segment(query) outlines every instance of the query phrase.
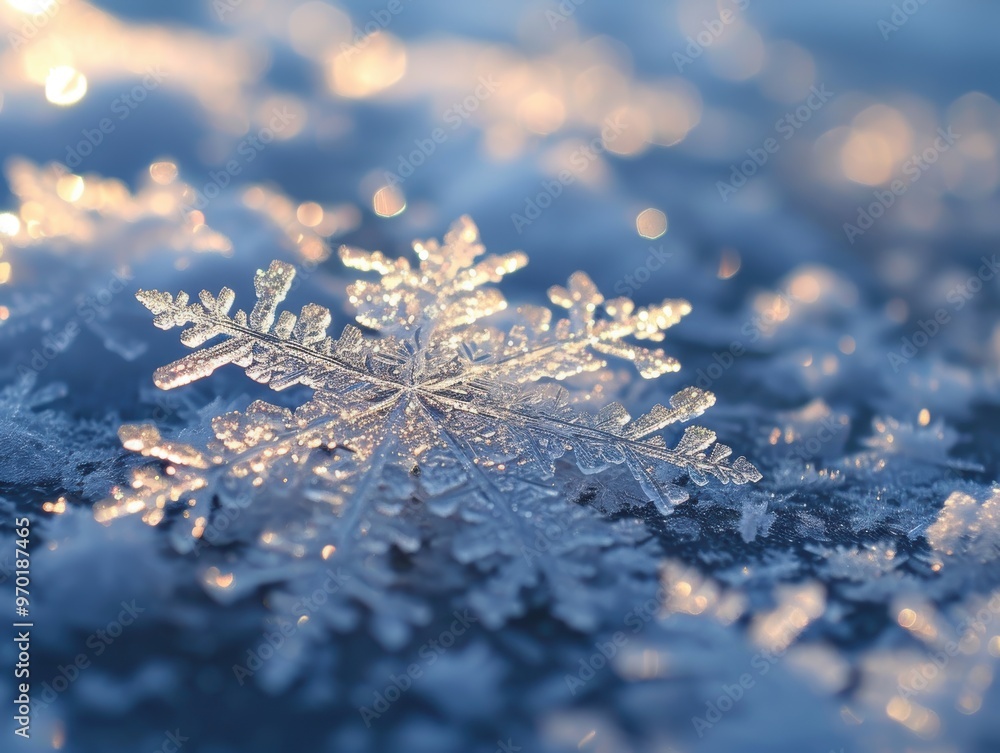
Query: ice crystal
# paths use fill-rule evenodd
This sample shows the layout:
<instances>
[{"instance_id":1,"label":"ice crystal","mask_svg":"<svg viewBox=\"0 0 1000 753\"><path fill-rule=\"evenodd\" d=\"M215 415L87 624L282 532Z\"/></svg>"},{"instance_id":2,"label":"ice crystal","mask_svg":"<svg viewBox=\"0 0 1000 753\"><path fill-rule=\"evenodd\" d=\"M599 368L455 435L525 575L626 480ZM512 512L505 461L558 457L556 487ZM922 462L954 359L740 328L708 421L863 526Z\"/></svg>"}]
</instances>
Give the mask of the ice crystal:
<instances>
[{"instance_id":1,"label":"ice crystal","mask_svg":"<svg viewBox=\"0 0 1000 753\"><path fill-rule=\"evenodd\" d=\"M351 504L363 504L391 464L419 473L436 506L452 509L471 491L491 507L503 488L521 495L544 493L556 460L570 451L582 472L594 473L623 462L663 514L688 496L671 478L670 466L685 470L696 484L706 484L709 476L739 484L759 480L760 474L743 456L729 462L730 450L708 429L690 426L672 448L660 433L664 428L696 418L715 402L713 394L690 386L643 415L633 418L620 403L611 403L595 414L577 411L566 391L549 383L604 368L606 355L630 361L649 380L680 368L674 358L635 341L661 342L663 332L691 310L686 300L666 300L655 306L637 308L629 298L605 299L585 273L574 273L566 286L549 289L550 301L568 312L555 322L548 307L520 307L511 325L504 328L482 322L508 307L495 283L526 264L525 254L486 255L473 222L465 217L453 225L443 244L415 242L419 264L345 247L340 258L350 268L379 273L379 281L359 280L347 288L359 324L383 335L368 340L359 327L349 324L336 340L328 335L330 310L310 303L297 315L277 310L292 286L295 268L277 261L255 275L257 302L252 311L230 314L236 293L224 287L217 296L203 290L198 302L159 291L140 291L136 297L154 313L158 328L186 327L181 342L198 351L156 371L155 383L164 390L186 385L230 363L242 366L250 377L279 391L300 384L315 390L312 399L294 414L258 402L243 418L222 418L215 427L217 438L233 456L217 455L237 473L255 474L262 481L280 465L310 465L317 449L342 445L351 455L358 486ZM173 454L138 430L139 440L126 435L126 444L202 470L210 463L189 451ZM311 468L317 476L331 473L322 463ZM165 507L156 495L142 507ZM147 485L139 484L139 495L151 493ZM170 480L171 490L187 482Z\"/></svg>"},{"instance_id":2,"label":"ice crystal","mask_svg":"<svg viewBox=\"0 0 1000 753\"><path fill-rule=\"evenodd\" d=\"M935 522L928 529L925 538L938 555L935 562L942 563L941 555L959 554L986 564L1000 556L1000 489L994 486L989 490L990 497L982 502L961 491L956 491L949 495Z\"/></svg>"},{"instance_id":3,"label":"ice crystal","mask_svg":"<svg viewBox=\"0 0 1000 753\"><path fill-rule=\"evenodd\" d=\"M357 602L368 606L382 621L374 629L385 644L398 644L429 612L397 585L389 550L411 557L423 548L449 551L449 560L475 572L459 600L494 628L528 609L523 595L544 586L559 618L582 629L592 629L601 604L639 592L654 564L649 535L636 520L606 521L597 510L578 503L555 469L571 457L585 475L624 466L664 515L687 496L675 477L685 470L698 485L713 476L725 483L755 482L761 475L744 457L729 462L730 452L709 429L689 427L671 448L660 431L701 415L715 400L709 392L689 387L635 419L617 402L591 414L578 409L581 398L553 383L603 369L606 355L627 359L649 380L679 368L674 358L641 342L655 342L691 308L680 299L641 309L625 298L605 301L587 276L578 272L548 294L568 315L555 321L549 308L523 307L507 316L505 299L492 284L527 263L524 254L486 255L471 220L462 218L443 242L415 243L419 264L343 247L340 256L349 267L379 273L379 281L358 281L347 288L358 324L381 335L372 339L350 324L336 340L327 335L331 312L311 303L298 316L278 309L292 285L296 269L278 261L256 275L257 305L231 314L235 292L202 293L198 302L154 290L137 293L160 328L186 327L181 340L196 352L156 371L154 381L162 389L178 388L231 363L278 391L298 384L313 389L312 398L294 411L260 401L212 419L208 444L164 438L153 424L125 425L119 433L126 448L160 461L135 470L131 482L95 509L100 521L139 512L150 525L172 520L175 546L185 552L210 544L261 542L264 560L218 562L206 571L205 586L224 601L298 572L271 603L293 605L297 594L322 587L324 568L303 571L305 557L343 569L337 596L324 611L325 622L341 628L357 622ZM442 586L455 579L431 557L412 566L431 568ZM281 513L252 501L283 495ZM449 520L427 529L426 514Z\"/></svg>"}]
</instances>

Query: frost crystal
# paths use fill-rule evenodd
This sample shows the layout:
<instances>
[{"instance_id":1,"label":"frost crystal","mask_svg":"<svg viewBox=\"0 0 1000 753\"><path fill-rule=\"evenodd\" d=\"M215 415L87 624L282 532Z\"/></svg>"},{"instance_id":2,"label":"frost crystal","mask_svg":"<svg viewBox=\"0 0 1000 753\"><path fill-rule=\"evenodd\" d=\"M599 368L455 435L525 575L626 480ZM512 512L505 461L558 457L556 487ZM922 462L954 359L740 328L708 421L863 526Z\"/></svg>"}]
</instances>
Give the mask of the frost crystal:
<instances>
[{"instance_id":1,"label":"frost crystal","mask_svg":"<svg viewBox=\"0 0 1000 753\"><path fill-rule=\"evenodd\" d=\"M234 472L269 476L274 463L310 466L314 474L329 475L328 464L309 460L316 449L340 445L351 455L350 474L356 486L351 504L362 504L386 482L386 468L393 464L419 475L435 506L453 509L470 490L492 505L506 488L519 494L544 493L556 459L570 452L581 471L592 474L623 463L663 514L688 496L671 478L670 466L682 468L699 485L710 477L739 484L759 480L759 471L742 456L729 463L730 450L708 429L690 426L672 448L659 433L668 426L696 418L715 402L713 394L690 386L636 419L615 402L592 414L576 410L568 392L550 383L605 367L604 355L630 360L647 380L678 369L680 364L663 352L633 341L662 341L663 332L691 310L686 300L666 300L656 306L638 307L628 298L605 300L585 273L573 273L566 287L553 286L548 293L552 303L566 310L566 317L555 320L547 307L521 307L506 328L482 323L508 307L494 283L527 264L525 254L486 255L473 222L465 217L453 225L442 246L433 241L413 244L420 264L346 247L339 254L347 267L379 274L380 281L358 281L347 288L359 324L383 335L378 339L365 338L360 328L349 324L336 340L327 335L331 311L310 303L297 315L277 309L292 286L295 268L277 260L254 277L258 302L251 311L230 314L236 293L224 287L217 296L203 290L198 302L160 291L140 291L136 297L154 313L158 328L185 327L181 342L199 350L155 372L158 387L167 390L206 377L225 364L239 364L251 378L280 390L299 384L314 389L313 399L294 414L259 402L244 416L223 417L215 425L216 438L230 454L217 456ZM149 429L125 430L126 445L198 469L211 464L192 449L177 453L149 438ZM127 509L163 509L166 498L147 484L138 484L139 494L153 499L125 501ZM176 489L196 483L183 477L165 481L167 498L179 499Z\"/></svg>"}]
</instances>

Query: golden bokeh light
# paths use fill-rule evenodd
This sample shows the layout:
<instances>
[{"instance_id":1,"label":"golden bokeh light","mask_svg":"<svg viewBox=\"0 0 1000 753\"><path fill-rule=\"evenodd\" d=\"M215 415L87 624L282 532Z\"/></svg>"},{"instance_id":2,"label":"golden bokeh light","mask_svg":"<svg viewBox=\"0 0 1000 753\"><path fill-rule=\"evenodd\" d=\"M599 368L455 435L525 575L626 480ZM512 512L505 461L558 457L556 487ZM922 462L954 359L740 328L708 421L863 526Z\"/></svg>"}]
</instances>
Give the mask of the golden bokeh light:
<instances>
[{"instance_id":1,"label":"golden bokeh light","mask_svg":"<svg viewBox=\"0 0 1000 753\"><path fill-rule=\"evenodd\" d=\"M660 210L652 207L643 210L637 215L635 223L638 234L642 237L648 239L655 239L660 237L666 233L668 226L668 220L666 214Z\"/></svg>"},{"instance_id":2,"label":"golden bokeh light","mask_svg":"<svg viewBox=\"0 0 1000 753\"><path fill-rule=\"evenodd\" d=\"M78 201L83 195L85 187L85 181L81 176L72 174L66 174L58 179L56 186L56 190L59 197L64 201L72 203Z\"/></svg>"},{"instance_id":3,"label":"golden bokeh light","mask_svg":"<svg viewBox=\"0 0 1000 753\"><path fill-rule=\"evenodd\" d=\"M178 175L178 168L173 162L167 161L158 161L151 164L149 168L149 175L154 182L160 185L169 185L177 179Z\"/></svg>"},{"instance_id":4,"label":"golden bokeh light","mask_svg":"<svg viewBox=\"0 0 1000 753\"><path fill-rule=\"evenodd\" d=\"M722 251L717 276L720 279L725 280L733 278L739 271L742 264L741 255L736 249L730 248L724 248Z\"/></svg>"},{"instance_id":5,"label":"golden bokeh light","mask_svg":"<svg viewBox=\"0 0 1000 753\"><path fill-rule=\"evenodd\" d=\"M0 213L0 233L9 237L16 236L20 230L21 224L20 220L18 216L8 212Z\"/></svg>"},{"instance_id":6,"label":"golden bokeh light","mask_svg":"<svg viewBox=\"0 0 1000 753\"><path fill-rule=\"evenodd\" d=\"M299 222L308 227L313 228L317 227L323 221L323 210L321 206L315 202L306 202L299 205L296 211L296 216Z\"/></svg>"},{"instance_id":7,"label":"golden bokeh light","mask_svg":"<svg viewBox=\"0 0 1000 753\"><path fill-rule=\"evenodd\" d=\"M528 95L518 104L518 116L525 128L536 133L544 135L556 131L564 124L566 115L565 108L562 100L550 92L543 90L539 90Z\"/></svg>"},{"instance_id":8,"label":"golden bokeh light","mask_svg":"<svg viewBox=\"0 0 1000 753\"><path fill-rule=\"evenodd\" d=\"M61 106L69 106L77 103L84 97L87 91L87 79L82 73L71 66L58 66L50 69L45 82L45 96L50 103Z\"/></svg>"},{"instance_id":9,"label":"golden bokeh light","mask_svg":"<svg viewBox=\"0 0 1000 753\"><path fill-rule=\"evenodd\" d=\"M376 214L382 217L392 217L401 214L406 208L406 201L402 192L396 186L383 186L376 191L372 198L373 209Z\"/></svg>"},{"instance_id":10,"label":"golden bokeh light","mask_svg":"<svg viewBox=\"0 0 1000 753\"><path fill-rule=\"evenodd\" d=\"M334 93L340 96L356 99L370 97L381 92L401 79L407 70L407 52L402 42L388 32L376 31L363 40L363 44L350 46L336 54L330 65L329 83Z\"/></svg>"},{"instance_id":11,"label":"golden bokeh light","mask_svg":"<svg viewBox=\"0 0 1000 753\"><path fill-rule=\"evenodd\" d=\"M892 179L901 163L914 150L914 135L912 127L901 111L880 103L865 109L853 119L850 134L841 148L841 164L845 176L854 182L873 186L882 184Z\"/></svg>"},{"instance_id":12,"label":"golden bokeh light","mask_svg":"<svg viewBox=\"0 0 1000 753\"><path fill-rule=\"evenodd\" d=\"M26 14L43 14L53 9L59 4L59 0L6 0L7 4L14 9Z\"/></svg>"}]
</instances>

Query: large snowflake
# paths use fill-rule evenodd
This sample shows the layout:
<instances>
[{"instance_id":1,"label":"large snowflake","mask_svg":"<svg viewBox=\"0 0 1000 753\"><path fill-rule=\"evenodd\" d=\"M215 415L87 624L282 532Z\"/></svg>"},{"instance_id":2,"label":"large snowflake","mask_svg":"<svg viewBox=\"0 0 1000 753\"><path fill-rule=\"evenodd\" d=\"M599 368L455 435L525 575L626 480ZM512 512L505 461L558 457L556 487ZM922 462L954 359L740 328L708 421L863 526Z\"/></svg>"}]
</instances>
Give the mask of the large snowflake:
<instances>
[{"instance_id":1,"label":"large snowflake","mask_svg":"<svg viewBox=\"0 0 1000 753\"><path fill-rule=\"evenodd\" d=\"M180 339L197 351L155 372L155 384L166 390L206 377L225 364L239 364L250 377L279 391L300 384L314 390L312 399L294 411L261 402L213 419L208 447L163 438L153 425L124 426L120 433L125 446L161 462L135 471L130 488L119 488L96 512L102 520L140 511L149 524L174 519L179 549L197 548L200 542L254 542L297 558L313 555L343 563L378 554L346 582L346 591L375 610L396 576L387 552L447 546L454 558L486 574L467 600L487 622L498 624L525 609L517 594L544 582L557 593L555 610L573 624L587 627L600 599L623 586L618 580L649 565L626 554L648 537L634 520L610 524L572 499L581 490L555 473L569 458L586 474L624 466L664 515L688 496L676 478L685 472L699 485L713 476L727 484L758 481L759 471L702 427L688 427L671 447L662 430L701 415L715 401L712 393L689 387L635 419L617 402L591 413L579 407L602 392L593 372L603 372L607 355L630 361L647 380L678 369L680 364L660 350L637 343L663 340L663 332L691 310L682 299L639 308L626 298L605 300L585 273L549 290L550 301L567 312L558 320L547 307L523 306L512 312L494 283L527 264L525 254L486 255L472 220L461 218L443 240L414 243L419 264L345 247L339 253L347 267L379 274L379 281L357 281L347 288L360 327L348 324L338 339L329 337L330 310L310 303L297 315L278 309L293 285L295 268L279 261L256 273L257 305L231 315L235 294L228 287L192 302L186 293L138 292L160 328L186 327ZM273 563L235 578L223 569L210 568L207 584L233 594L290 575ZM249 500L284 493L281 524L276 524L274 506L249 504ZM239 522L219 531L217 505L239 510ZM595 568L594 553L616 551L614 568ZM424 512L452 521L429 532L420 515ZM417 606L404 623L421 621ZM572 392L558 385L562 379L578 385ZM395 603L394 621L407 611Z\"/></svg>"}]
</instances>

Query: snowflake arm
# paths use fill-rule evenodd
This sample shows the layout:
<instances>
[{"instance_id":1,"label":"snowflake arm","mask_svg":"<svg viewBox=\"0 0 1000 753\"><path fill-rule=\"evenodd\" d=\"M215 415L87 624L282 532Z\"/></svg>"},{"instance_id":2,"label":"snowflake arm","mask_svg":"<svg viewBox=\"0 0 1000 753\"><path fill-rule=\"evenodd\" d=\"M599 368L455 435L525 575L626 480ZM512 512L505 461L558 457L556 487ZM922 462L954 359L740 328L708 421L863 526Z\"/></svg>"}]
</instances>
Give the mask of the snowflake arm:
<instances>
[{"instance_id":1,"label":"snowflake arm","mask_svg":"<svg viewBox=\"0 0 1000 753\"><path fill-rule=\"evenodd\" d=\"M211 375L219 367L229 364L241 365L250 377L279 391L299 383L315 389L337 390L345 378L376 385L388 383L380 375L388 376L393 367L394 340L383 340L373 344L363 340L357 327L348 326L337 341L325 334L332 318L328 309L312 304L303 307L299 317L286 310L277 315L277 309L291 287L295 274L294 266L274 260L267 271L258 270L254 281L259 300L250 313L240 310L228 316L236 297L231 289L224 287L216 297L204 290L196 303L189 303L188 294L181 292L177 296L157 291L138 291L137 298L155 315L154 324L163 329L189 325L180 338L186 346L197 348L213 338L226 338L221 342L192 354L154 372L154 382L162 389L171 389Z\"/></svg>"}]
</instances>

